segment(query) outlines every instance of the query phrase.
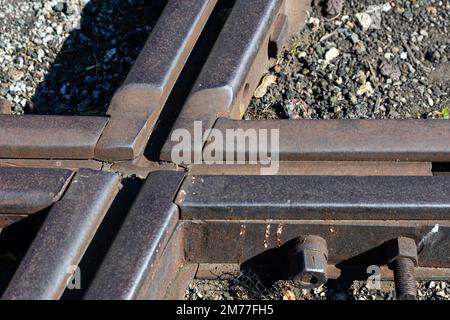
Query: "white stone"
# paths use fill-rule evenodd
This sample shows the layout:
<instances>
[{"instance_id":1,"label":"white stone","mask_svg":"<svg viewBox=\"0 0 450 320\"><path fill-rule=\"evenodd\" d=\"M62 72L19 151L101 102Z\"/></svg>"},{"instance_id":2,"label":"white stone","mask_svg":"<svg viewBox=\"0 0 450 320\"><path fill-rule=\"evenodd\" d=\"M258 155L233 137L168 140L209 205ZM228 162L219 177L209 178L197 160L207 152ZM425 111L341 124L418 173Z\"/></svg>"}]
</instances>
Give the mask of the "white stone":
<instances>
[{"instance_id":1,"label":"white stone","mask_svg":"<svg viewBox=\"0 0 450 320\"><path fill-rule=\"evenodd\" d=\"M428 32L426 30L422 29L421 31L420 29L420 35L424 36L425 37L429 36L428 35Z\"/></svg>"},{"instance_id":2,"label":"white stone","mask_svg":"<svg viewBox=\"0 0 450 320\"><path fill-rule=\"evenodd\" d=\"M329 63L334 59L338 57L340 53L338 49L334 47L329 50L328 51L325 55L325 63Z\"/></svg>"},{"instance_id":3,"label":"white stone","mask_svg":"<svg viewBox=\"0 0 450 320\"><path fill-rule=\"evenodd\" d=\"M363 30L363 31L367 31L372 23L372 19L370 15L369 14L364 12L365 13L358 13L355 15L359 23Z\"/></svg>"}]
</instances>

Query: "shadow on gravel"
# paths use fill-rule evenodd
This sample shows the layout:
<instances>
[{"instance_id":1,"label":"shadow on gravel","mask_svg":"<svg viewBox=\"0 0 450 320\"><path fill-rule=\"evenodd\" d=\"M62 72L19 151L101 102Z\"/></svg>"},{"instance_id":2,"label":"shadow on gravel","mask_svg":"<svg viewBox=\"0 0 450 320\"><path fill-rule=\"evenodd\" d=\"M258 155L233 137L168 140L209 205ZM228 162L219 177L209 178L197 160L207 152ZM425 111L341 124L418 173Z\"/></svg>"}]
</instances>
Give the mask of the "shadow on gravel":
<instances>
[{"instance_id":1,"label":"shadow on gravel","mask_svg":"<svg viewBox=\"0 0 450 320\"><path fill-rule=\"evenodd\" d=\"M82 11L80 29L75 29L70 33L45 79L38 87L31 103L27 107L25 112L35 114L68 115L104 115L114 92L122 83L152 30L165 5L168 0L89 0ZM65 14L66 6L64 5L60 14Z\"/></svg>"}]
</instances>

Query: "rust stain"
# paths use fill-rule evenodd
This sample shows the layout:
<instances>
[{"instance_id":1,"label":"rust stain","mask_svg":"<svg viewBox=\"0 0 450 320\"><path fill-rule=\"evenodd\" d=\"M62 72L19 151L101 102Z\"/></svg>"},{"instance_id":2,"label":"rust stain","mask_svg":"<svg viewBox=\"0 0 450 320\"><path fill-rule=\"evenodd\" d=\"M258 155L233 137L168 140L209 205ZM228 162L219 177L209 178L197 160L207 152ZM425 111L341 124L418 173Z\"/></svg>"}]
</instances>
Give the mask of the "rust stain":
<instances>
[{"instance_id":1,"label":"rust stain","mask_svg":"<svg viewBox=\"0 0 450 320\"><path fill-rule=\"evenodd\" d=\"M269 240L270 234L271 224L268 224L266 227L264 241L264 248L267 249L268 249L269 245Z\"/></svg>"},{"instance_id":2,"label":"rust stain","mask_svg":"<svg viewBox=\"0 0 450 320\"><path fill-rule=\"evenodd\" d=\"M280 223L278 226L276 234L277 242L277 247L280 247L282 244L282 235L284 227L284 225Z\"/></svg>"},{"instance_id":3,"label":"rust stain","mask_svg":"<svg viewBox=\"0 0 450 320\"><path fill-rule=\"evenodd\" d=\"M185 199L187 194L185 190L179 190L181 191L177 194L176 201L177 203L181 204L183 203Z\"/></svg>"},{"instance_id":4,"label":"rust stain","mask_svg":"<svg viewBox=\"0 0 450 320\"><path fill-rule=\"evenodd\" d=\"M245 224L241 224L240 231L240 235L241 237L245 235L246 230L246 226Z\"/></svg>"}]
</instances>

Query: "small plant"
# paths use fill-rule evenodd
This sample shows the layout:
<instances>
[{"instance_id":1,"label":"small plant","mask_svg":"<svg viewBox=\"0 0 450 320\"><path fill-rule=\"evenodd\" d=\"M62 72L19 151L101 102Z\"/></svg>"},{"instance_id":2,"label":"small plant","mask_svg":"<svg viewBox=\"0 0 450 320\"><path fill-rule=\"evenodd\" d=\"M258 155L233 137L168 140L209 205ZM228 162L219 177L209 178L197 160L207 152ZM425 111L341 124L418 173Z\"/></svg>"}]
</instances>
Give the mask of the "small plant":
<instances>
[{"instance_id":1,"label":"small plant","mask_svg":"<svg viewBox=\"0 0 450 320\"><path fill-rule=\"evenodd\" d=\"M449 119L449 108L447 107L445 108L440 111L436 111L435 114L437 116L440 118L445 119Z\"/></svg>"},{"instance_id":2,"label":"small plant","mask_svg":"<svg viewBox=\"0 0 450 320\"><path fill-rule=\"evenodd\" d=\"M300 50L298 46L296 46L290 50L289 54L292 56L298 56L300 52Z\"/></svg>"}]
</instances>

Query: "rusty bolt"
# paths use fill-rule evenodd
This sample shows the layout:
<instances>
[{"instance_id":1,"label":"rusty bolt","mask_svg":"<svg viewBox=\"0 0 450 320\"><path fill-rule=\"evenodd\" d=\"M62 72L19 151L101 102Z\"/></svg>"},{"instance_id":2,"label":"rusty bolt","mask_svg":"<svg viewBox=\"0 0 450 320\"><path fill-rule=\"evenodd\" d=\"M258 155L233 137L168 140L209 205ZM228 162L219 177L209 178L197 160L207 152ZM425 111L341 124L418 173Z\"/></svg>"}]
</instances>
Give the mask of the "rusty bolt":
<instances>
[{"instance_id":1,"label":"rusty bolt","mask_svg":"<svg viewBox=\"0 0 450 320\"><path fill-rule=\"evenodd\" d=\"M305 237L295 239L292 248L289 253L289 264L291 277L295 284L304 288L313 288L318 287L327 282L327 270L328 250L326 241L321 237L309 235Z\"/></svg>"},{"instance_id":2,"label":"rusty bolt","mask_svg":"<svg viewBox=\"0 0 450 320\"><path fill-rule=\"evenodd\" d=\"M394 244L390 250L389 262L393 268L396 291L397 300L415 300L417 295L417 287L415 275L415 268L418 264L417 247L414 239L404 237L400 237L395 240Z\"/></svg>"}]
</instances>

